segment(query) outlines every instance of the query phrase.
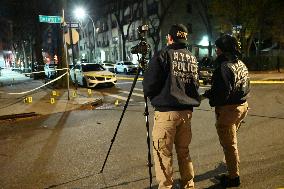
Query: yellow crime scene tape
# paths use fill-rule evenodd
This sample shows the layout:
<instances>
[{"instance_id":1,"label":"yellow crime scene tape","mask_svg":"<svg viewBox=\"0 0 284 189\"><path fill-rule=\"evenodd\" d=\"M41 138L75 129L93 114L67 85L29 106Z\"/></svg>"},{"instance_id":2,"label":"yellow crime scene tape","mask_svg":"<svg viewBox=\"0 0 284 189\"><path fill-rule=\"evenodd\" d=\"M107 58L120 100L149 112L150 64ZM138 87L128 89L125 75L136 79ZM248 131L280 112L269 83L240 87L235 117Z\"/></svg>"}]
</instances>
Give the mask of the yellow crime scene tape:
<instances>
[{"instance_id":1,"label":"yellow crime scene tape","mask_svg":"<svg viewBox=\"0 0 284 189\"><path fill-rule=\"evenodd\" d=\"M250 81L250 83L255 84L284 84L284 81L264 81L258 80L260 81L255 80L257 81Z\"/></svg>"},{"instance_id":2,"label":"yellow crime scene tape","mask_svg":"<svg viewBox=\"0 0 284 189\"><path fill-rule=\"evenodd\" d=\"M134 78L124 77L117 77L117 79L124 80L134 80ZM143 79L144 78L139 78L136 80L142 81Z\"/></svg>"},{"instance_id":3,"label":"yellow crime scene tape","mask_svg":"<svg viewBox=\"0 0 284 189\"><path fill-rule=\"evenodd\" d=\"M257 80L252 80L254 81L250 81L250 83L255 84L284 84L284 81L273 81ZM134 80L134 78L124 77L117 77L117 79L124 80ZM143 78L138 78L139 81L143 81ZM201 83L203 83L203 81L201 80L198 81Z\"/></svg>"}]
</instances>

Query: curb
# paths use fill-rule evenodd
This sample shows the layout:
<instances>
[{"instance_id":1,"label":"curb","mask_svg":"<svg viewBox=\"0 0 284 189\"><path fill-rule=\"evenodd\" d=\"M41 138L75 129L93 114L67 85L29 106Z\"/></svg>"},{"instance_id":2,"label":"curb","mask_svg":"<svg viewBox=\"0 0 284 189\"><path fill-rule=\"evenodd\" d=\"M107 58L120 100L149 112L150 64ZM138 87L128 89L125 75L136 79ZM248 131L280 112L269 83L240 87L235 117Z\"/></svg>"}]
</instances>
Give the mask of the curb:
<instances>
[{"instance_id":1,"label":"curb","mask_svg":"<svg viewBox=\"0 0 284 189\"><path fill-rule=\"evenodd\" d=\"M30 118L38 116L45 116L57 113L60 113L68 111L85 110L92 110L96 108L96 107L101 105L103 101L102 102L102 98L97 98L99 99L82 104L76 104L74 108L72 110L72 108L68 110L61 111L55 112L51 112L46 114L42 114L34 112L22 113L16 114L12 114L4 115L0 116L0 121L15 120L23 118Z\"/></svg>"},{"instance_id":2,"label":"curb","mask_svg":"<svg viewBox=\"0 0 284 189\"><path fill-rule=\"evenodd\" d=\"M75 110L71 110L69 111L80 110L92 110L96 108L96 107L101 105L103 102L102 98L98 98L100 99L96 99L95 101L84 103L86 104L83 104L77 108L73 109Z\"/></svg>"},{"instance_id":3,"label":"curb","mask_svg":"<svg viewBox=\"0 0 284 189\"><path fill-rule=\"evenodd\" d=\"M11 119L25 118L37 116L40 115L35 113L36 112L30 112L28 113L22 113L18 114L4 115L0 116L0 119L1 121Z\"/></svg>"}]
</instances>

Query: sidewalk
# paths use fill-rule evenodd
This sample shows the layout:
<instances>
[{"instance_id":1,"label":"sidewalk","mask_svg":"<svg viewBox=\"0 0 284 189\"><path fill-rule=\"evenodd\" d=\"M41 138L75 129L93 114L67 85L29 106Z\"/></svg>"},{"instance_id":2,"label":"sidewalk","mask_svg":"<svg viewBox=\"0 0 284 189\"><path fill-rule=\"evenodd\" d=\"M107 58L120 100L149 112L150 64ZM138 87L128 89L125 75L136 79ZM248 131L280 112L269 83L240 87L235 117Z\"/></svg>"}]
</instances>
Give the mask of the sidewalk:
<instances>
[{"instance_id":1,"label":"sidewalk","mask_svg":"<svg viewBox=\"0 0 284 189\"><path fill-rule=\"evenodd\" d=\"M41 88L37 90L27 94L8 94L11 93L19 93L31 90L43 85L45 83L40 80L34 80L21 74L17 72L6 69L3 69L0 78L0 120L7 119L20 116L31 116L39 114L42 115L46 115L55 113L75 110L82 109L89 109L93 106L102 103L103 96L98 92L91 90L92 94L88 94L88 89L84 88L79 88L76 92L73 87L69 91L69 96L70 100L68 100L68 89L60 89L54 90L50 88L46 87ZM250 72L250 77L252 81L284 81L284 73L272 72ZM26 102L25 104L24 100L27 96Z\"/></svg>"},{"instance_id":2,"label":"sidewalk","mask_svg":"<svg viewBox=\"0 0 284 189\"><path fill-rule=\"evenodd\" d=\"M13 93L20 93L31 90L44 85L44 81L40 80L34 80L19 73L9 70L2 70L2 74L0 77L0 120L13 118L20 117L27 117L37 115L46 115L61 112L70 111L78 109L89 109L96 105L100 104L102 102L102 98L101 94L92 90L91 91L85 88L80 88L76 91L74 88L70 88L69 93L69 101L68 98L68 89L52 89L46 86L39 89L26 94L10 94Z\"/></svg>"},{"instance_id":3,"label":"sidewalk","mask_svg":"<svg viewBox=\"0 0 284 189\"><path fill-rule=\"evenodd\" d=\"M249 75L252 81L284 81L284 70L280 73L276 71L264 72L259 72L253 71L249 72Z\"/></svg>"}]
</instances>

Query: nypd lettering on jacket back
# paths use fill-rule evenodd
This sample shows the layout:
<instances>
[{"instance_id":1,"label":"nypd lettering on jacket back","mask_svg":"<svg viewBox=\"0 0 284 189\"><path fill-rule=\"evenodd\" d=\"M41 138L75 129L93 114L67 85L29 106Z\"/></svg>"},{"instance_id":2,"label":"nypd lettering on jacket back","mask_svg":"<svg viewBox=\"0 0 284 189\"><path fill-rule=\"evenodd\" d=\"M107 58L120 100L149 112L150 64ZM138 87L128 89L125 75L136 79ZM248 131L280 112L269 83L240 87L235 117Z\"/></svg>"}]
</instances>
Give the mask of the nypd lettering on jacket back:
<instances>
[{"instance_id":1,"label":"nypd lettering on jacket back","mask_svg":"<svg viewBox=\"0 0 284 189\"><path fill-rule=\"evenodd\" d=\"M244 63L242 61L238 60L238 62L233 64L228 64L229 68L232 69L232 70L234 74L235 85L235 89L246 88L248 84L249 77L248 72L248 70Z\"/></svg>"},{"instance_id":2,"label":"nypd lettering on jacket back","mask_svg":"<svg viewBox=\"0 0 284 189\"><path fill-rule=\"evenodd\" d=\"M183 82L186 83L190 83L192 79L198 80L198 70L197 61L195 57L191 55L186 53L180 52L175 51L173 54L172 67L173 75L178 78Z\"/></svg>"}]
</instances>

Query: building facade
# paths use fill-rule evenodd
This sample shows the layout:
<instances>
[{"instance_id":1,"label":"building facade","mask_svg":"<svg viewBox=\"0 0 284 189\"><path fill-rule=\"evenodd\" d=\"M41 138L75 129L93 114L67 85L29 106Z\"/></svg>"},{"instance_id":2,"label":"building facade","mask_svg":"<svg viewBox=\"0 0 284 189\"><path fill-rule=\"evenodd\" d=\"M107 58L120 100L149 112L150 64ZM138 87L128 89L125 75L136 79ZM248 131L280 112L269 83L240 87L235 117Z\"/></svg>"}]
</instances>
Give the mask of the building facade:
<instances>
[{"instance_id":1,"label":"building facade","mask_svg":"<svg viewBox=\"0 0 284 189\"><path fill-rule=\"evenodd\" d=\"M208 34L205 26L193 0L139 0L135 1L122 1L122 4L117 4L112 1L106 1L99 6L100 14L97 18L93 18L95 28L89 20L80 33L80 55L81 59L86 58L91 61L100 62L109 61L114 62L122 60L132 60L133 62L137 62L137 56L130 53L132 47L138 44L139 40L137 29L145 21L149 26L149 30L146 39L151 47L151 51L150 55L153 55L154 51L161 49L166 43L165 36L166 36L171 25L177 23L182 23L187 26L189 33L189 47L194 54L200 59L204 56L208 56ZM212 38L217 38L218 32L213 29ZM125 53L123 53L123 48L125 45ZM119 28L123 28L123 31ZM96 42L94 44L94 38Z\"/></svg>"}]
</instances>

